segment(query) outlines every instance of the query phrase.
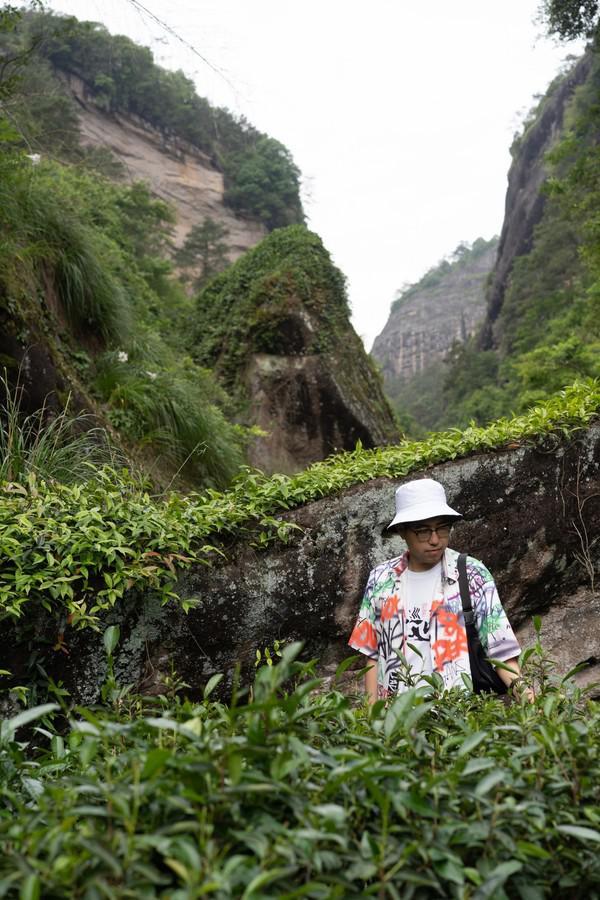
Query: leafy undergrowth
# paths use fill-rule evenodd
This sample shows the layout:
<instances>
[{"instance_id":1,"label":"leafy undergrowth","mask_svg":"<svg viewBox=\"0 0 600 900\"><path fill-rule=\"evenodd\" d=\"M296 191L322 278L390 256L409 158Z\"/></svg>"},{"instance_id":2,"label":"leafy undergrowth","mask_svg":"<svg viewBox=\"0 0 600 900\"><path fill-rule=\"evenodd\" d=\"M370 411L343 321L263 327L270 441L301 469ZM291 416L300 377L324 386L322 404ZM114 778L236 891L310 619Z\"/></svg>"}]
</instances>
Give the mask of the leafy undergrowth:
<instances>
[{"instance_id":1,"label":"leafy undergrowth","mask_svg":"<svg viewBox=\"0 0 600 900\"><path fill-rule=\"evenodd\" d=\"M423 687L410 689L386 707L382 701L371 709L355 706L338 690L320 694L311 663L298 663L298 644L285 648L280 664L259 669L252 692L239 691L229 706L209 698L218 676L210 680L201 704L157 698L153 704L114 689L112 713L104 709L59 710L57 703L32 709L2 723L0 737L0 896L71 898L284 898L492 898L597 897L600 886L599 709L565 678L561 683L548 676L539 644L527 664L544 677L535 704L502 702L456 690L442 696L435 676Z\"/></svg>"},{"instance_id":2,"label":"leafy undergrowth","mask_svg":"<svg viewBox=\"0 0 600 900\"><path fill-rule=\"evenodd\" d=\"M0 486L0 551L4 560L0 572L0 615L18 619L29 604L40 605L79 626L96 626L98 613L114 605L132 587L157 590L163 600L178 599L173 589L178 574L194 562L209 563L218 551L214 545L219 539L251 534L259 547L274 539L287 540L295 527L279 517L281 512L379 476L402 477L413 471L478 451L547 439L549 434L565 436L587 426L600 410L600 383L592 381L572 386L544 404L519 417L496 422L485 428L472 427L435 434L424 442L404 442L396 446L368 451L360 449L327 459L294 476L275 475L269 478L255 471L247 470L227 493L209 490L203 496L172 494L160 501L151 498L131 475L105 467L95 471L87 484L67 485L30 478L23 483Z\"/></svg>"}]
</instances>

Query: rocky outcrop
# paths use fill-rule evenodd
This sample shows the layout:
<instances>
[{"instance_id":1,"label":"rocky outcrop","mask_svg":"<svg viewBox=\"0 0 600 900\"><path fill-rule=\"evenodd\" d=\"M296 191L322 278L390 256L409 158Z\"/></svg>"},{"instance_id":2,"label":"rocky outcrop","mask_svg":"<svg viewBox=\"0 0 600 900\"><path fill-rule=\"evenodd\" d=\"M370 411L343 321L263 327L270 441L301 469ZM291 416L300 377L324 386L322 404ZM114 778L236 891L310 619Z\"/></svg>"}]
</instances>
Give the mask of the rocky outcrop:
<instances>
[{"instance_id":1,"label":"rocky outcrop","mask_svg":"<svg viewBox=\"0 0 600 900\"><path fill-rule=\"evenodd\" d=\"M371 354L382 370L385 392L405 427L417 433L421 430L437 430L445 424L446 406L444 395L444 387L448 372L447 357L454 346L462 344L478 330L485 315L485 287L496 256L498 239L493 237L489 242L479 237L472 246L461 245L450 260L444 260L431 270L417 283L406 288L393 304L389 318L381 334L376 338Z\"/></svg>"},{"instance_id":2,"label":"rocky outcrop","mask_svg":"<svg viewBox=\"0 0 600 900\"><path fill-rule=\"evenodd\" d=\"M109 618L121 624L122 638L116 659L120 680L160 692L171 667L197 692L214 672L224 672L229 686L236 662L252 672L256 649L273 648L274 641L304 640L306 657L318 657L320 672L329 674L348 653L346 641L354 621L369 570L376 562L399 555L403 546L399 537L386 535L396 483L383 477L297 509L285 516L301 528L291 543L260 552L247 541L226 546L227 559L210 569L201 566L181 579L178 588L183 596L199 600L199 606L187 615L161 606L149 597L132 597ZM494 573L504 605L524 644L533 642L532 615L542 616L542 643L563 671L583 662L588 666L576 677L583 683L598 680L600 673L600 597L599 589L600 545L594 538L600 531L600 424L563 442L549 437L544 447L518 446L439 465L422 473L440 480L446 487L451 504L466 516L453 533L452 545L483 560ZM88 702L96 698L105 668L101 637L78 632L66 636L70 656L50 654L44 665L54 677L62 679L76 698ZM19 647L4 634L5 666L18 671Z\"/></svg>"},{"instance_id":3,"label":"rocky outcrop","mask_svg":"<svg viewBox=\"0 0 600 900\"><path fill-rule=\"evenodd\" d=\"M548 173L545 157L560 135L566 110L577 88L587 80L592 64L591 53L586 53L569 73L556 81L543 99L534 120L513 148L513 161L509 171L505 207L505 215L499 243L497 259L487 293L487 313L477 341L481 350L491 349L497 346L496 323L502 308L504 295L515 259L528 253L532 248L535 226L541 221L545 204L545 198L542 189Z\"/></svg>"},{"instance_id":4,"label":"rocky outcrop","mask_svg":"<svg viewBox=\"0 0 600 900\"><path fill-rule=\"evenodd\" d=\"M377 376L367 366L361 367L355 359L352 363L355 378L351 382L340 363L335 355L306 353L301 348L297 355L253 354L244 379L250 400L250 421L263 430L264 435L255 439L249 447L249 462L265 472L292 473L335 452L354 448L359 440L366 448L393 442L397 437L396 427L385 403ZM359 358L365 353L357 345L356 352Z\"/></svg>"},{"instance_id":5,"label":"rocky outcrop","mask_svg":"<svg viewBox=\"0 0 600 900\"><path fill-rule=\"evenodd\" d=\"M318 237L300 225L274 231L242 259L207 286L198 298L197 333L194 351L199 362L216 370L232 393L237 393L241 417L245 424L258 426L264 433L253 441L248 451L251 463L265 472L294 472L335 452L353 449L359 439L366 448L395 442L400 436L379 378L349 320L344 279Z\"/></svg>"},{"instance_id":6,"label":"rocky outcrop","mask_svg":"<svg viewBox=\"0 0 600 900\"><path fill-rule=\"evenodd\" d=\"M467 252L464 257L452 262L445 262L429 272L422 280L405 291L394 304L386 325L374 343L371 354L381 368L386 386L399 380L406 381L441 361L455 342L462 342L475 333L485 314L485 293L486 279L494 264L497 248L497 238L484 243L480 253Z\"/></svg>"},{"instance_id":7,"label":"rocky outcrop","mask_svg":"<svg viewBox=\"0 0 600 900\"><path fill-rule=\"evenodd\" d=\"M229 261L233 261L260 241L267 232L263 223L236 215L224 203L224 178L209 157L191 144L174 135L168 136L137 117L104 112L97 106L83 81L75 76L63 73L61 77L69 89L77 104L82 144L90 146L108 148L123 166L126 179L131 182L141 180L147 182L152 192L175 207L177 214L173 235L174 244L181 247L191 227L209 218L228 230L222 241L227 244Z\"/></svg>"}]
</instances>

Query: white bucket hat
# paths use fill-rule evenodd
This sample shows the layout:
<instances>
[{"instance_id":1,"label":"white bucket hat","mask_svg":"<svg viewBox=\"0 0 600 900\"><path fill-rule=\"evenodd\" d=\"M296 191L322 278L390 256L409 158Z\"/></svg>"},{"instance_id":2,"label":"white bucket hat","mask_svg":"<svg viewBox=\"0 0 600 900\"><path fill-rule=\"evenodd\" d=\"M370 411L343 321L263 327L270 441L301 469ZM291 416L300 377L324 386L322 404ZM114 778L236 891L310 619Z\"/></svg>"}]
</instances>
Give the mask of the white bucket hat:
<instances>
[{"instance_id":1,"label":"white bucket hat","mask_svg":"<svg viewBox=\"0 0 600 900\"><path fill-rule=\"evenodd\" d=\"M396 489L395 496L396 514L388 528L398 524L421 521L426 519L443 516L462 518L460 513L448 506L445 491L442 484L432 479L420 479L407 482Z\"/></svg>"}]
</instances>

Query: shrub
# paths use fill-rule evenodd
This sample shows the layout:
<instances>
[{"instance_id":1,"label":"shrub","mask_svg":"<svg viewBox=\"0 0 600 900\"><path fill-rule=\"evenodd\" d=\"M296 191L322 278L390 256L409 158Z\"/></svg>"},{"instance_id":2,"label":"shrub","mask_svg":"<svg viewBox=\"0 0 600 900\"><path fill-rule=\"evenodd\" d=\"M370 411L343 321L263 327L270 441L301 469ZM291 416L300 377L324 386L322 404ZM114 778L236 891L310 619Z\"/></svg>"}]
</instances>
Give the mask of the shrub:
<instances>
[{"instance_id":1,"label":"shrub","mask_svg":"<svg viewBox=\"0 0 600 900\"><path fill-rule=\"evenodd\" d=\"M158 701L158 707L130 696L121 713L82 709L70 713L68 728L52 726L53 704L24 712L1 724L0 890L6 895L67 897L256 898L436 897L523 898L596 896L600 882L599 743L600 710L566 682L547 684L532 707L454 690L441 696L435 676L427 686L403 693L388 706L354 707L340 692L318 693L312 665L297 662L298 644L285 648L280 664L259 668L249 702L239 691L229 706L209 699L218 676L210 680L202 703ZM27 741L22 727L42 720Z\"/></svg>"},{"instance_id":2,"label":"shrub","mask_svg":"<svg viewBox=\"0 0 600 900\"><path fill-rule=\"evenodd\" d=\"M96 386L103 400L109 404L108 416L114 425L131 439L152 445L169 464L183 471L205 486L226 487L244 462L241 430L232 425L217 406L223 395L209 373L185 359L178 364L169 359L155 360L142 349L130 354L121 350L106 354L100 363Z\"/></svg>"}]
</instances>

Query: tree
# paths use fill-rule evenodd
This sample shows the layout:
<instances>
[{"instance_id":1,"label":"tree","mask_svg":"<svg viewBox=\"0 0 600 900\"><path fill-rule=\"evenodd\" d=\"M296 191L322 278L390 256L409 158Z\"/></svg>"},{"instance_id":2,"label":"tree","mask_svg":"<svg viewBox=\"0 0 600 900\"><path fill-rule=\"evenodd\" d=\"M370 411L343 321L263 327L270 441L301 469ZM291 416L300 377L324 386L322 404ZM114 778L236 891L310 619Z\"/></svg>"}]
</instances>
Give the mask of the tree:
<instances>
[{"instance_id":1,"label":"tree","mask_svg":"<svg viewBox=\"0 0 600 900\"><path fill-rule=\"evenodd\" d=\"M281 143L270 137L262 136L248 152L240 157L231 158L225 168L227 188L224 199L227 204L240 213L256 216L271 230L293 224L300 224L305 222L299 195L300 173L294 162L290 153Z\"/></svg>"},{"instance_id":2,"label":"tree","mask_svg":"<svg viewBox=\"0 0 600 900\"><path fill-rule=\"evenodd\" d=\"M566 40L570 40L580 37L591 37L596 34L600 13L600 5L597 0L544 0L540 8L541 16L549 33Z\"/></svg>"},{"instance_id":3,"label":"tree","mask_svg":"<svg viewBox=\"0 0 600 900\"><path fill-rule=\"evenodd\" d=\"M183 245L177 252L175 256L175 260L180 269L195 270L196 276L193 280L193 285L196 290L200 290L209 279L225 269L228 263L227 255L228 245L222 240L230 233L227 228L210 217L206 217L202 223L192 226Z\"/></svg>"}]
</instances>

